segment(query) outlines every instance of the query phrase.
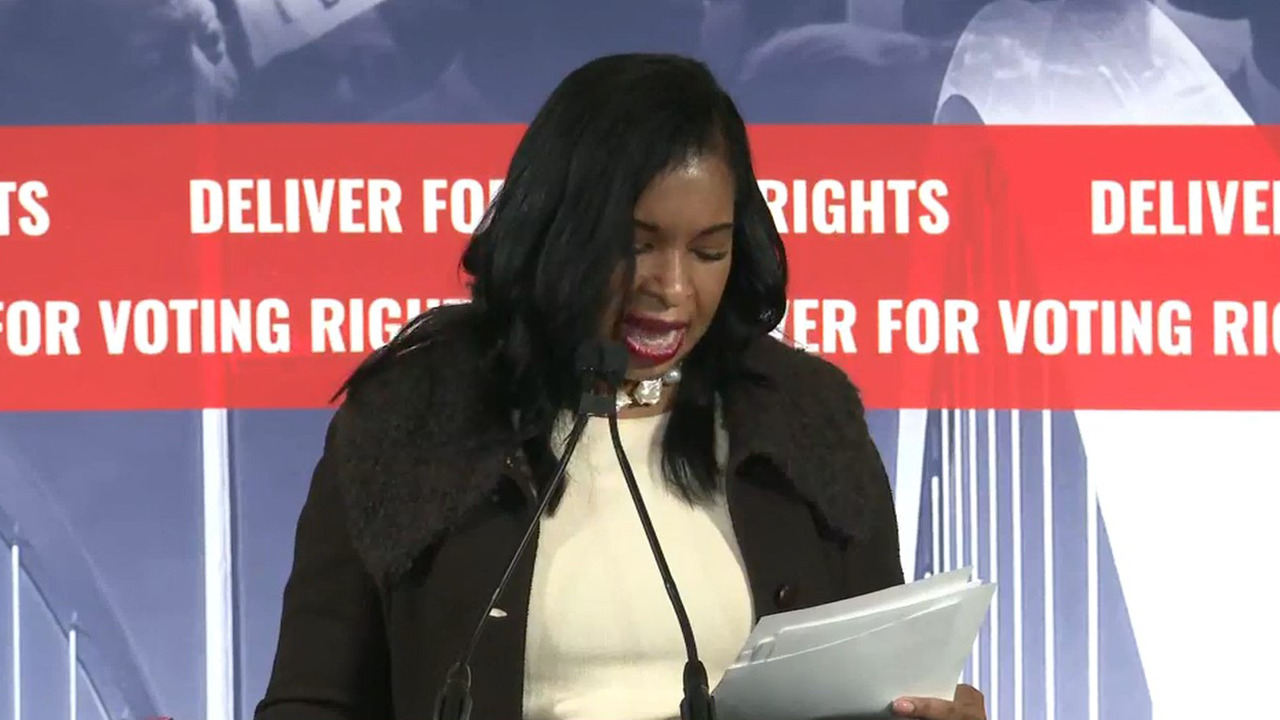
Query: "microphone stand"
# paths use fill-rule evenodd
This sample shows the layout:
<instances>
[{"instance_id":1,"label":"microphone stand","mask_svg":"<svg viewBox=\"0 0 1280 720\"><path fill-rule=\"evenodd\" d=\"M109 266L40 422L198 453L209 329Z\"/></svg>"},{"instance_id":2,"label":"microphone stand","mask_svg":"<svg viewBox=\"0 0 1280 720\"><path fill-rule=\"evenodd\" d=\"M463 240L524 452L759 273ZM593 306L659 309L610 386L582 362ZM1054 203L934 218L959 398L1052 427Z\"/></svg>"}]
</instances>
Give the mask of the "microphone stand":
<instances>
[{"instance_id":1,"label":"microphone stand","mask_svg":"<svg viewBox=\"0 0 1280 720\"><path fill-rule=\"evenodd\" d=\"M631 466L627 457L619 433L616 406L608 414L612 443L631 497L681 630L687 658L683 673L683 698L680 706L681 720L714 720L716 713L705 667L699 658L690 620L661 547Z\"/></svg>"},{"instance_id":2,"label":"microphone stand","mask_svg":"<svg viewBox=\"0 0 1280 720\"><path fill-rule=\"evenodd\" d=\"M565 448L554 475L538 504L537 510L480 617L465 649L451 668L436 701L434 720L469 720L473 709L470 662L491 612L501 597L553 498L563 483L567 467L591 416L603 417L616 411L616 388L625 374L627 359L626 350L596 343L589 343L578 350L576 365L582 376L582 392L574 423L567 438Z\"/></svg>"}]
</instances>

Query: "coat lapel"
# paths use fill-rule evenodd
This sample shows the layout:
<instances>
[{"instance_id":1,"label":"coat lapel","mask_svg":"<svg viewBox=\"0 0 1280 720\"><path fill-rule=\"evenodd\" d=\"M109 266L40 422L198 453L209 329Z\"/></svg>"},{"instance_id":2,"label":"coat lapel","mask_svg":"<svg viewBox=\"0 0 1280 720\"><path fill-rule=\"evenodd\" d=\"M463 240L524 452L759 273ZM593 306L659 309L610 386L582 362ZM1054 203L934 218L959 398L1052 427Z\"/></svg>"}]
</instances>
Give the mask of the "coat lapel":
<instances>
[{"instance_id":1,"label":"coat lapel","mask_svg":"<svg viewBox=\"0 0 1280 720\"><path fill-rule=\"evenodd\" d=\"M765 459L778 471L770 475L803 497L831 531L854 539L864 537L870 510L870 494L886 473L870 436L858 391L843 372L822 360L767 337L753 344L743 361L751 375L737 382L725 401L725 424L730 446L729 466L733 478L750 459Z\"/></svg>"},{"instance_id":2,"label":"coat lapel","mask_svg":"<svg viewBox=\"0 0 1280 720\"><path fill-rule=\"evenodd\" d=\"M429 546L460 523L493 492L504 472L510 473L518 444L512 422L485 393L491 385L483 370L483 353L470 325L446 314L429 340L405 352L347 397L334 422L343 452L335 461L341 465L353 538L357 550L373 577L385 587L404 575ZM441 308L442 313L460 313L460 308Z\"/></svg>"}]
</instances>

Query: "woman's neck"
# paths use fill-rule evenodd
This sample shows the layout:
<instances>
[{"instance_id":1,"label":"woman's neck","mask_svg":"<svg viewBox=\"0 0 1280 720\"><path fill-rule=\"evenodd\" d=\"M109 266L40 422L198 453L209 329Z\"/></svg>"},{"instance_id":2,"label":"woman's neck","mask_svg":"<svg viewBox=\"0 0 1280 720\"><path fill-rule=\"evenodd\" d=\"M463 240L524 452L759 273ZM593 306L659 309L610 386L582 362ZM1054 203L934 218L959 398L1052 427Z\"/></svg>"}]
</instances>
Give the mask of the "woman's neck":
<instances>
[{"instance_id":1,"label":"woman's neck","mask_svg":"<svg viewBox=\"0 0 1280 720\"><path fill-rule=\"evenodd\" d=\"M619 419L629 419L659 416L669 411L669 403L664 401L654 405L644 406L645 405L630 406L619 410L617 414Z\"/></svg>"}]
</instances>

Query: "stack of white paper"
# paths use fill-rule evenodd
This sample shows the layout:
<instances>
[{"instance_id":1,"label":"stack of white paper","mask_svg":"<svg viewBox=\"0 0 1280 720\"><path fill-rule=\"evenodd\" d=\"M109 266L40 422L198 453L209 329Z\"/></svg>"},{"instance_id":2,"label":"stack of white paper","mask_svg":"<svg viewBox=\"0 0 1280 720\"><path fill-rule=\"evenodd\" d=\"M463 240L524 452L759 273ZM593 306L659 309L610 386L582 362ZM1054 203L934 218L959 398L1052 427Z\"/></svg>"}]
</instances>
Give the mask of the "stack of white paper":
<instances>
[{"instance_id":1,"label":"stack of white paper","mask_svg":"<svg viewBox=\"0 0 1280 720\"><path fill-rule=\"evenodd\" d=\"M973 579L972 569L965 568L848 600L762 618L749 637L737 661L728 670L714 692L717 715L722 720L816 720L888 716L890 703L901 695L950 699L988 610L996 585Z\"/></svg>"}]
</instances>

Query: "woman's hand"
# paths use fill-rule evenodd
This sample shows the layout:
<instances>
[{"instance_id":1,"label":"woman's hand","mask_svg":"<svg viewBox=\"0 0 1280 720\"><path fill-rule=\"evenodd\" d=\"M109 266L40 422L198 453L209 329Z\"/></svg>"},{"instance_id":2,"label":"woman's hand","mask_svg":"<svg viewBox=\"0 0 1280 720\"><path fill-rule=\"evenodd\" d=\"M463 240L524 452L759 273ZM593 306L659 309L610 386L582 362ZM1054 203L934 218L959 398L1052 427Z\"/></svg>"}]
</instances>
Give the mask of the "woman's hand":
<instances>
[{"instance_id":1,"label":"woman's hand","mask_svg":"<svg viewBox=\"0 0 1280 720\"><path fill-rule=\"evenodd\" d=\"M892 706L892 711L895 716L920 720L987 720L984 697L980 691L968 685L958 685L952 701L929 698L904 697L895 701Z\"/></svg>"}]
</instances>

